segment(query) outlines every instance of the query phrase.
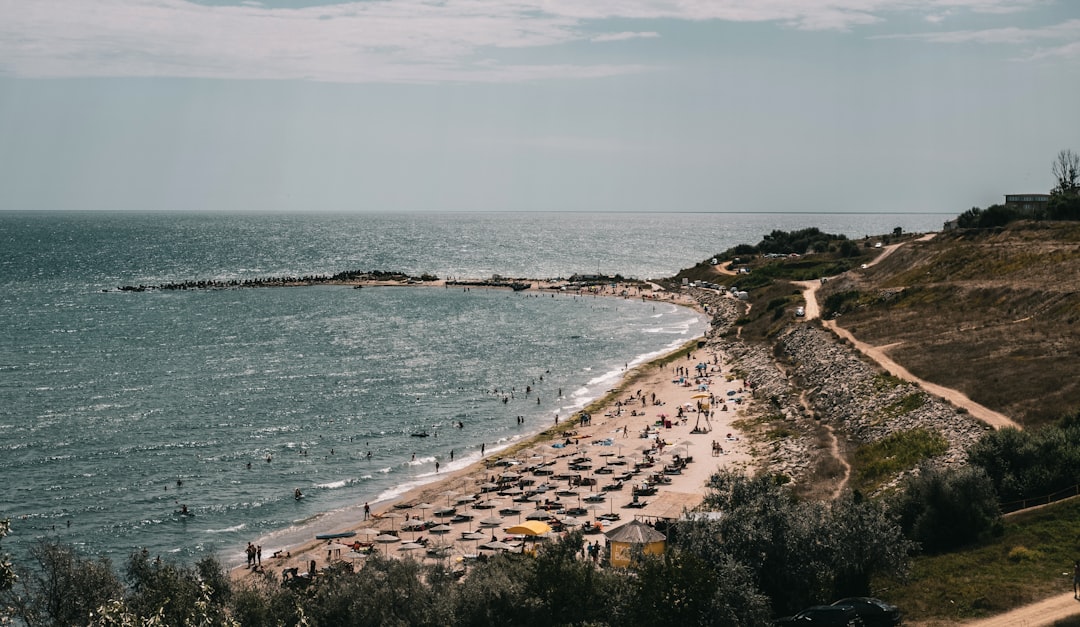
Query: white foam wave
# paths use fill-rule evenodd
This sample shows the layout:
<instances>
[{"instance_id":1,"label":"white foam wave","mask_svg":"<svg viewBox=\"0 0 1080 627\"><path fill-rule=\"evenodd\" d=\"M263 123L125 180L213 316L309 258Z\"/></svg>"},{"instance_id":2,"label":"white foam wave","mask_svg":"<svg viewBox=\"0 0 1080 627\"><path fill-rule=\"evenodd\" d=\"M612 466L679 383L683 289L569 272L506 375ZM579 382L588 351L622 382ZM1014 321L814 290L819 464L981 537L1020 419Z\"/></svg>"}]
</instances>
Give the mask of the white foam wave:
<instances>
[{"instance_id":1,"label":"white foam wave","mask_svg":"<svg viewBox=\"0 0 1080 627\"><path fill-rule=\"evenodd\" d=\"M316 488L331 489L335 489L344 487L348 485L355 480L349 479L340 480L321 484L316 484Z\"/></svg>"},{"instance_id":2,"label":"white foam wave","mask_svg":"<svg viewBox=\"0 0 1080 627\"><path fill-rule=\"evenodd\" d=\"M241 523L235 526L219 529L208 529L204 531L207 533L211 533L215 534L220 533L230 533L240 531L246 528L246 523Z\"/></svg>"}]
</instances>

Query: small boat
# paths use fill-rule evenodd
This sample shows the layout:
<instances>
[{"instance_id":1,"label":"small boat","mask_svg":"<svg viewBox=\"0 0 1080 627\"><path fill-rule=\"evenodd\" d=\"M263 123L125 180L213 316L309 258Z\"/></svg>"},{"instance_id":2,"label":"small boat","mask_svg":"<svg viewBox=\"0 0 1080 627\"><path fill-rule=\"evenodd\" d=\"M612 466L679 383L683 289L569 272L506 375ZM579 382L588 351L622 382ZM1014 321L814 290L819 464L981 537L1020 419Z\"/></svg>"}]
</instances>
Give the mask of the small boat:
<instances>
[{"instance_id":1,"label":"small boat","mask_svg":"<svg viewBox=\"0 0 1080 627\"><path fill-rule=\"evenodd\" d=\"M318 534L314 537L318 540L325 540L343 538L347 538L356 536L356 531L346 531L344 532Z\"/></svg>"},{"instance_id":2,"label":"small boat","mask_svg":"<svg viewBox=\"0 0 1080 627\"><path fill-rule=\"evenodd\" d=\"M530 288L532 283L522 282L515 282L510 284L513 291L522 291Z\"/></svg>"},{"instance_id":3,"label":"small boat","mask_svg":"<svg viewBox=\"0 0 1080 627\"><path fill-rule=\"evenodd\" d=\"M421 432L416 432L410 433L411 437L429 437L429 434L425 431L419 431Z\"/></svg>"}]
</instances>

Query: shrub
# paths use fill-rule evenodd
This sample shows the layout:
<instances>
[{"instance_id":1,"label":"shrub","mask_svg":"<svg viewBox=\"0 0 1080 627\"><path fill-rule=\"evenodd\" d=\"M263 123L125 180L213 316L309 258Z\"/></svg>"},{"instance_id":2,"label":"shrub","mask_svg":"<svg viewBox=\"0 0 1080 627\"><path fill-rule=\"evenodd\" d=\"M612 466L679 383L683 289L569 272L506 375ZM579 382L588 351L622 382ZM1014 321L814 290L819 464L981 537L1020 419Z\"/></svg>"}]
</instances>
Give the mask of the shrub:
<instances>
[{"instance_id":1,"label":"shrub","mask_svg":"<svg viewBox=\"0 0 1080 627\"><path fill-rule=\"evenodd\" d=\"M1001 530L1001 515L991 481L982 469L969 466L960 469L940 470L923 467L919 475L908 480L898 503L901 525L909 538L921 544L922 548L929 553L939 553L977 542Z\"/></svg>"}]
</instances>

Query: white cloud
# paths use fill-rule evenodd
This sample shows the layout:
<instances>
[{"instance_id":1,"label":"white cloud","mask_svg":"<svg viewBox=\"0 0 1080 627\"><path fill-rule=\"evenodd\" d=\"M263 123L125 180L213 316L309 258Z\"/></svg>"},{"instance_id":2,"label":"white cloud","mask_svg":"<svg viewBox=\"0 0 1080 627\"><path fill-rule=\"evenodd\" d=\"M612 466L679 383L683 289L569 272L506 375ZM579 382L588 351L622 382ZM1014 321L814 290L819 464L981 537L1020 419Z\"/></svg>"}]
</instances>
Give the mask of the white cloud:
<instances>
[{"instance_id":1,"label":"white cloud","mask_svg":"<svg viewBox=\"0 0 1080 627\"><path fill-rule=\"evenodd\" d=\"M1023 44L1035 41L1055 39L1080 39L1080 18L1058 24L1037 28L1022 28L1012 27L976 30L961 30L944 32L885 35L877 37L884 39L914 39L937 43L955 44L968 43L993 44Z\"/></svg>"},{"instance_id":2,"label":"white cloud","mask_svg":"<svg viewBox=\"0 0 1080 627\"><path fill-rule=\"evenodd\" d=\"M621 41L642 38L657 38L661 35L654 31L649 31L645 32L629 32L609 33L593 36L590 40L594 42L606 42Z\"/></svg>"},{"instance_id":3,"label":"white cloud","mask_svg":"<svg viewBox=\"0 0 1080 627\"><path fill-rule=\"evenodd\" d=\"M290 9L270 8L253 0L244 0L237 6L210 6L183 0L0 0L0 74L33 77L116 76L161 76L254 79L296 79L342 82L499 81L602 77L644 71L646 66L614 63L591 65L545 63L545 48L575 41L606 42L658 37L657 31L601 32L607 20L653 20L769 22L801 30L846 30L881 22L897 12L938 15L951 10L1001 12L1022 9L1044 0L593 0L371 0ZM532 49L531 63L489 63L477 59L498 57L500 49ZM1007 38L1013 29L1003 29L995 36Z\"/></svg>"},{"instance_id":4,"label":"white cloud","mask_svg":"<svg viewBox=\"0 0 1080 627\"><path fill-rule=\"evenodd\" d=\"M1060 46L1049 48L1042 48L1035 51L1028 56L1028 60L1036 60L1057 58L1066 59L1080 59L1080 41L1074 41Z\"/></svg>"}]
</instances>

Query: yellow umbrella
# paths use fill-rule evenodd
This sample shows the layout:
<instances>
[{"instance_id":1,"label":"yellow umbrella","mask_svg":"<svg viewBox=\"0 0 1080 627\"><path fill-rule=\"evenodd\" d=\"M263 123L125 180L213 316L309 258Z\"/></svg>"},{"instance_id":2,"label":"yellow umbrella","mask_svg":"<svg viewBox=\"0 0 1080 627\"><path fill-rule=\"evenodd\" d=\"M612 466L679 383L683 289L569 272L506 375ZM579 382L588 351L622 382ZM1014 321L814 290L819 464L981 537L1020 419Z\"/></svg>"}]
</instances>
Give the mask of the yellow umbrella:
<instances>
[{"instance_id":1,"label":"yellow umbrella","mask_svg":"<svg viewBox=\"0 0 1080 627\"><path fill-rule=\"evenodd\" d=\"M535 520L528 520L524 522L506 529L506 533L513 535L540 536L551 532L552 528L546 522Z\"/></svg>"}]
</instances>

